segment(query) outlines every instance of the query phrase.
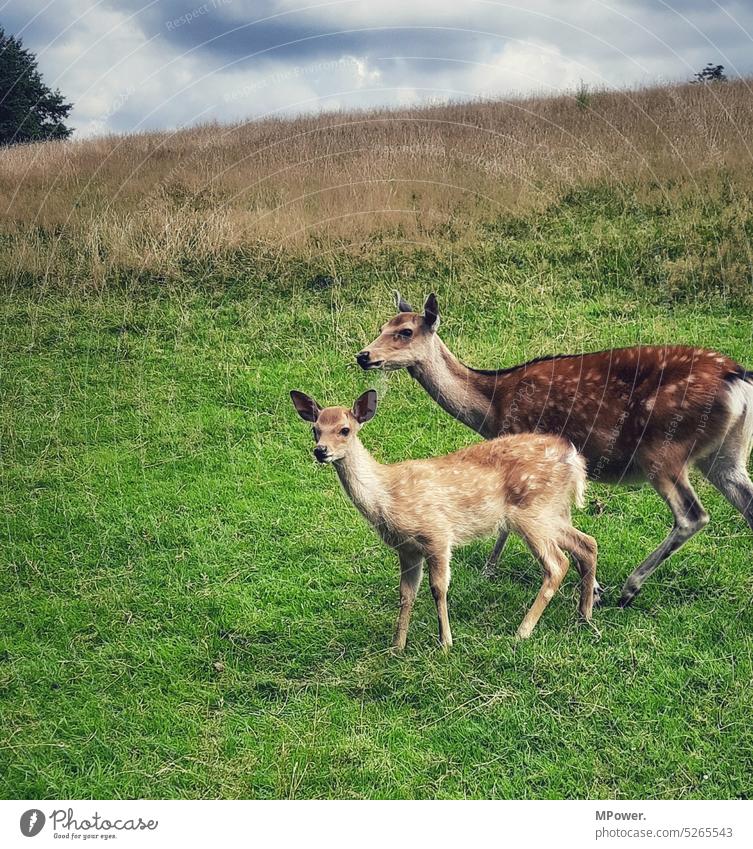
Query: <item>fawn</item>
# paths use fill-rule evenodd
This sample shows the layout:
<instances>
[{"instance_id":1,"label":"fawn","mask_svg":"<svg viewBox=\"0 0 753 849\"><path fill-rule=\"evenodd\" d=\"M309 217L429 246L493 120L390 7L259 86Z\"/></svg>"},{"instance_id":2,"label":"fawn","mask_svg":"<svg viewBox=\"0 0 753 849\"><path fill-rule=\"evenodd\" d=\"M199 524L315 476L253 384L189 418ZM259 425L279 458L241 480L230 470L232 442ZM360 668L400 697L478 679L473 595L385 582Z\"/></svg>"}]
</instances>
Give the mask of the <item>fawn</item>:
<instances>
[{"instance_id":1,"label":"fawn","mask_svg":"<svg viewBox=\"0 0 753 849\"><path fill-rule=\"evenodd\" d=\"M320 408L312 398L294 390L290 394L300 418L312 423L315 442L314 456L319 463L333 463L346 494L388 545L397 551L401 567L399 616L392 646L395 651L404 650L413 603L422 577L424 558L428 565L430 585L437 608L440 644L446 651L452 644L447 603L452 548L498 532L501 527L520 534L543 567L544 577L540 592L517 631L517 637L527 639L566 574L570 563L563 550L572 554L580 572L580 614L586 621L591 620L597 551L596 540L572 527L571 504L582 506L586 480L585 461L568 441L556 436L530 434L504 437L476 444L449 455L388 465L378 463L358 439L358 431L376 412L377 394L371 389L360 396L351 409L339 407Z\"/></svg>"},{"instance_id":2,"label":"fawn","mask_svg":"<svg viewBox=\"0 0 753 849\"><path fill-rule=\"evenodd\" d=\"M633 570L623 586L620 605L630 604L647 578L660 564L710 521L690 482L688 472L694 464L753 527L753 484L745 467L753 441L753 373L726 356L712 350L687 346L642 346L573 355L545 357L499 370L476 370L465 365L454 356L438 336L439 310L435 294L428 296L422 313L417 312L396 293L398 313L383 326L379 337L355 357L362 368L406 369L447 412L488 439L511 433L533 432L558 434L571 441L587 461L590 478L607 483L647 480L670 507L675 525L664 541ZM508 534L503 528L484 572L491 576Z\"/></svg>"}]
</instances>

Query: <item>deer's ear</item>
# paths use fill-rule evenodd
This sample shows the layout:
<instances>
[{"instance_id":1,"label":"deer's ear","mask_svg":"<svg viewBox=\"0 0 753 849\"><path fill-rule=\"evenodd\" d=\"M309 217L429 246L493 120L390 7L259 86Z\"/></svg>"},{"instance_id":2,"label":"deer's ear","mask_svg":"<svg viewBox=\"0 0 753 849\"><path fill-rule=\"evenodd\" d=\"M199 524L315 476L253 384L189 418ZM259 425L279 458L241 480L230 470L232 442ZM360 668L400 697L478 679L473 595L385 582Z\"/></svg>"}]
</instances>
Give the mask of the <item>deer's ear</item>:
<instances>
[{"instance_id":1,"label":"deer's ear","mask_svg":"<svg viewBox=\"0 0 753 849\"><path fill-rule=\"evenodd\" d=\"M304 420L310 422L315 422L319 415L320 409L317 403L312 398L301 392L294 390L289 393L293 404L300 417Z\"/></svg>"},{"instance_id":2,"label":"deer's ear","mask_svg":"<svg viewBox=\"0 0 753 849\"><path fill-rule=\"evenodd\" d=\"M377 394L375 390L371 389L362 394L355 402L353 406L352 413L355 419L361 424L367 422L374 417L377 406Z\"/></svg>"},{"instance_id":3,"label":"deer's ear","mask_svg":"<svg viewBox=\"0 0 753 849\"><path fill-rule=\"evenodd\" d=\"M395 299L397 308L399 312L414 312L414 311L410 304L406 302L398 291L395 291Z\"/></svg>"},{"instance_id":4,"label":"deer's ear","mask_svg":"<svg viewBox=\"0 0 753 849\"><path fill-rule=\"evenodd\" d=\"M424 322L430 330L434 331L439 327L439 312L437 299L435 294L431 292L426 301L424 307Z\"/></svg>"}]
</instances>

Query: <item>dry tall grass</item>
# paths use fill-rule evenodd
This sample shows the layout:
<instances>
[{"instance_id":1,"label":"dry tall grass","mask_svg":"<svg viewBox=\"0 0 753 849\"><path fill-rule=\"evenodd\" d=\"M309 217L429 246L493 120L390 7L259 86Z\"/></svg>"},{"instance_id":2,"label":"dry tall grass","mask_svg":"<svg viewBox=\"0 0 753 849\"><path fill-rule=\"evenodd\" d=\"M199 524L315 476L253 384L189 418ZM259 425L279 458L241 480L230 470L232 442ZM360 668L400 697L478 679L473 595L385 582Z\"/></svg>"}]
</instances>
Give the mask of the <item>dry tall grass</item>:
<instances>
[{"instance_id":1,"label":"dry tall grass","mask_svg":"<svg viewBox=\"0 0 753 849\"><path fill-rule=\"evenodd\" d=\"M596 92L580 103L574 96L468 103L397 111L381 110L264 121L233 126L205 125L190 130L43 144L0 150L0 260L6 281L46 282L60 278L98 286L112 274L142 272L171 277L192 260L202 261L237 251L279 248L304 252L334 245L342 250L385 239L435 244L447 239L470 239L485 222L544 209L574 186L606 184L638 198L656 195L673 203L699 203L732 184L737 198L750 198L753 141L753 99L750 79L721 84L668 86L623 92Z\"/></svg>"}]
</instances>

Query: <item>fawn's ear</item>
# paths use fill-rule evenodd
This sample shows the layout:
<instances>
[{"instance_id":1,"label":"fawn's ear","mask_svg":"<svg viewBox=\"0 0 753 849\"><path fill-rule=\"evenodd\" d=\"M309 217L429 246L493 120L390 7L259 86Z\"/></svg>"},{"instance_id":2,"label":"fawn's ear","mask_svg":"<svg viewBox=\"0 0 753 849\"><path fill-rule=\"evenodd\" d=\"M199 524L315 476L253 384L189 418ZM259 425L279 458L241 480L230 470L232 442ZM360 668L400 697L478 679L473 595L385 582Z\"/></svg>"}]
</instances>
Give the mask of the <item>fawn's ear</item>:
<instances>
[{"instance_id":1,"label":"fawn's ear","mask_svg":"<svg viewBox=\"0 0 753 849\"><path fill-rule=\"evenodd\" d=\"M395 291L395 299L397 308L399 312L412 312L414 311L410 304L405 301L402 297L399 291Z\"/></svg>"},{"instance_id":2,"label":"fawn's ear","mask_svg":"<svg viewBox=\"0 0 753 849\"><path fill-rule=\"evenodd\" d=\"M294 390L289 393L294 406L300 417L306 421L315 422L319 415L320 409L318 405L312 398L301 392Z\"/></svg>"},{"instance_id":3,"label":"fawn's ear","mask_svg":"<svg viewBox=\"0 0 753 849\"><path fill-rule=\"evenodd\" d=\"M429 329L433 331L437 329L439 325L439 312L437 299L435 294L431 293L428 297L424 305L424 322Z\"/></svg>"},{"instance_id":4,"label":"fawn's ear","mask_svg":"<svg viewBox=\"0 0 753 849\"><path fill-rule=\"evenodd\" d=\"M352 413L355 419L361 424L365 423L373 418L375 414L377 406L377 394L375 390L371 389L362 394L355 402L352 409Z\"/></svg>"}]
</instances>

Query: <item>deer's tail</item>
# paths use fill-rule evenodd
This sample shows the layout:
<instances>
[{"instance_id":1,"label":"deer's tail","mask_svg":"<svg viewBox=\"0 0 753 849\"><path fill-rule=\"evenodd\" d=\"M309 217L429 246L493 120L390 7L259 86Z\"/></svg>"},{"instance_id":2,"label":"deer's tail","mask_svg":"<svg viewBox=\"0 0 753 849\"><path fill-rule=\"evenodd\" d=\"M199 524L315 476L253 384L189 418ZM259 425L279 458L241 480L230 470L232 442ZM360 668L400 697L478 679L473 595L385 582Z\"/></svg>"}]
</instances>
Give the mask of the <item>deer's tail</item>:
<instances>
[{"instance_id":1,"label":"deer's tail","mask_svg":"<svg viewBox=\"0 0 753 849\"><path fill-rule=\"evenodd\" d=\"M561 459L572 468L573 473L572 478L573 494L575 505L580 509L585 508L585 496L587 484L587 466L585 458L580 454L572 443L570 443L566 453Z\"/></svg>"}]
</instances>

